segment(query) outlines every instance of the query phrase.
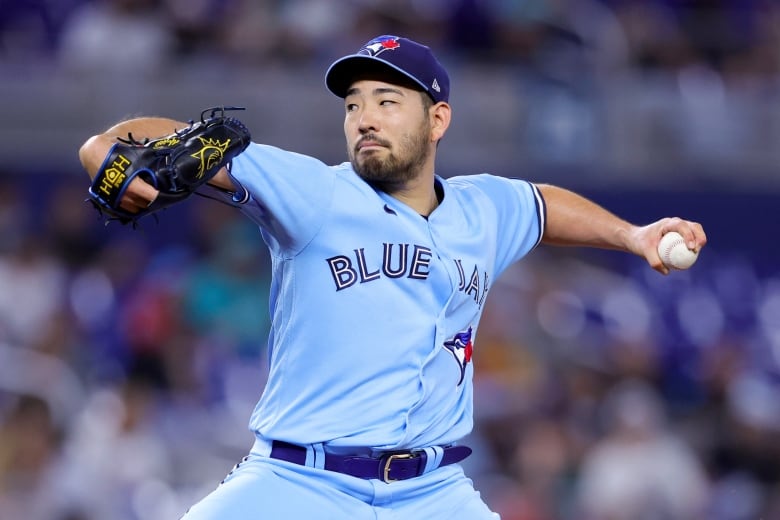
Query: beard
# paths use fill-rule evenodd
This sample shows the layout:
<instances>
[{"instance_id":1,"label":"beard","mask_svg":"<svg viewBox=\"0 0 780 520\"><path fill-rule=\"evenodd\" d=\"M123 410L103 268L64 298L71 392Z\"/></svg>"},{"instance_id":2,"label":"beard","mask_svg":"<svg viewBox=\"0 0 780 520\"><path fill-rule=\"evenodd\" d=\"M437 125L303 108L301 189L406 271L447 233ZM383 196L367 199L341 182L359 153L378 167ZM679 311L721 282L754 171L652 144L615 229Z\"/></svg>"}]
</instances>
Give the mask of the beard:
<instances>
[{"instance_id":1,"label":"beard","mask_svg":"<svg viewBox=\"0 0 780 520\"><path fill-rule=\"evenodd\" d=\"M369 184L376 188L386 192L391 192L418 176L430 154L429 141L429 125L425 122L413 133L405 134L401 140L396 154L390 143L371 134L367 134L359 141L371 140L384 147L388 153L383 155L380 149L363 155L359 160L357 147L348 150L351 164L356 173Z\"/></svg>"}]
</instances>

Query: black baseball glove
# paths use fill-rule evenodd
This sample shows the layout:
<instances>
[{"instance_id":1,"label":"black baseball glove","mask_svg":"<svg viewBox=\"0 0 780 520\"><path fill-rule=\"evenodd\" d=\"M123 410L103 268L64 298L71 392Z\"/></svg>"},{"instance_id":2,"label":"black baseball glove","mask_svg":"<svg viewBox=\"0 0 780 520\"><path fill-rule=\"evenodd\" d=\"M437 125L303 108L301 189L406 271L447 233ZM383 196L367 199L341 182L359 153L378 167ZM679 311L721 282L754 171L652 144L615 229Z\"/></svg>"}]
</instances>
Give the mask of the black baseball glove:
<instances>
[{"instance_id":1,"label":"black baseball glove","mask_svg":"<svg viewBox=\"0 0 780 520\"><path fill-rule=\"evenodd\" d=\"M116 220L124 224L131 223L135 225L140 218L182 201L210 180L221 168L230 164L233 158L246 149L251 140L250 132L238 119L224 116L226 111L244 109L237 107L219 107L203 110L199 122L190 121L189 126L168 136L152 140L138 141L130 134L112 146L89 189L89 200L107 220ZM121 200L129 184L137 176L153 186L160 192L157 198L146 208L136 213L129 212L120 207Z\"/></svg>"}]
</instances>

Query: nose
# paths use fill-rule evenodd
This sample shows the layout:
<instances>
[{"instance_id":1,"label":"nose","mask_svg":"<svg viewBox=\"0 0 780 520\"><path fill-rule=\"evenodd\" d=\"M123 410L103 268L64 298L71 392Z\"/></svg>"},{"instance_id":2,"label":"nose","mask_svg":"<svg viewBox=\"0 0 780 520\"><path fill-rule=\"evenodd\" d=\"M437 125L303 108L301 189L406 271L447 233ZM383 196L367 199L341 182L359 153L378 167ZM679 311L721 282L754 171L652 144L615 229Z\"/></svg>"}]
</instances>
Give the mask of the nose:
<instances>
[{"instance_id":1,"label":"nose","mask_svg":"<svg viewBox=\"0 0 780 520\"><path fill-rule=\"evenodd\" d=\"M360 133L363 134L374 132L380 129L377 115L377 111L369 107L363 107L359 118L358 127Z\"/></svg>"}]
</instances>

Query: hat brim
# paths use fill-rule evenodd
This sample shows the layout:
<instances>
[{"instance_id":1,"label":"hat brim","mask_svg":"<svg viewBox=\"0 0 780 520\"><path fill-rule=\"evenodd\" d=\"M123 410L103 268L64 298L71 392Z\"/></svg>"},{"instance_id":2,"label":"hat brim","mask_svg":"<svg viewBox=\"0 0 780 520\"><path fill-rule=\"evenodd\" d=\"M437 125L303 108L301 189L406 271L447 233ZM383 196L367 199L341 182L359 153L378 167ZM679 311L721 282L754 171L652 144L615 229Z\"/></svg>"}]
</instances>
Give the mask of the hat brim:
<instances>
[{"instance_id":1,"label":"hat brim","mask_svg":"<svg viewBox=\"0 0 780 520\"><path fill-rule=\"evenodd\" d=\"M350 55L336 61L327 69L325 80L327 88L338 97L345 98L350 87L356 80L375 77L381 79L397 79L398 84L407 85L428 93L426 86L410 74L390 63L377 57L364 55Z\"/></svg>"}]
</instances>

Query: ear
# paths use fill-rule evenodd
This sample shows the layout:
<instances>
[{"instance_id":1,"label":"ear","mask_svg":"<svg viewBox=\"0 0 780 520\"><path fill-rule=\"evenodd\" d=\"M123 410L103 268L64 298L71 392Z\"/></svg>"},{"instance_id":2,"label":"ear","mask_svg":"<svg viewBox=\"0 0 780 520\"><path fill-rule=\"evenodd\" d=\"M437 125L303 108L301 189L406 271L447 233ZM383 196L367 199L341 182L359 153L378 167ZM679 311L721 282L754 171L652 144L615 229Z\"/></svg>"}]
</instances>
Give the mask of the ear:
<instances>
[{"instance_id":1,"label":"ear","mask_svg":"<svg viewBox=\"0 0 780 520\"><path fill-rule=\"evenodd\" d=\"M451 108L449 104L445 102L440 102L430 107L431 115L431 140L437 142L444 136L449 126L451 119Z\"/></svg>"}]
</instances>

